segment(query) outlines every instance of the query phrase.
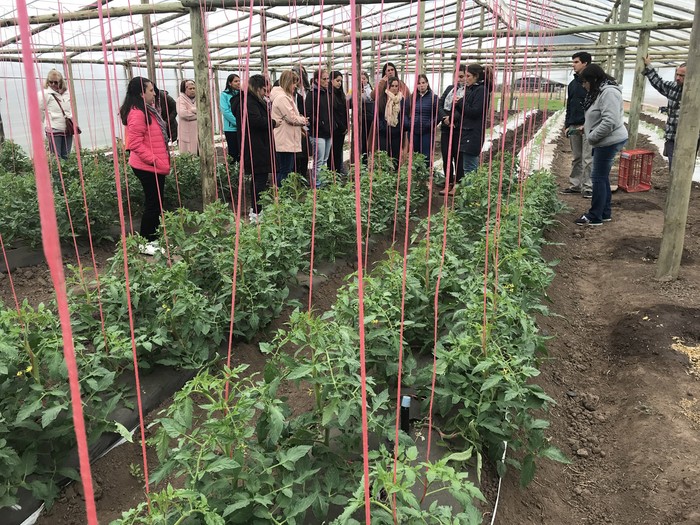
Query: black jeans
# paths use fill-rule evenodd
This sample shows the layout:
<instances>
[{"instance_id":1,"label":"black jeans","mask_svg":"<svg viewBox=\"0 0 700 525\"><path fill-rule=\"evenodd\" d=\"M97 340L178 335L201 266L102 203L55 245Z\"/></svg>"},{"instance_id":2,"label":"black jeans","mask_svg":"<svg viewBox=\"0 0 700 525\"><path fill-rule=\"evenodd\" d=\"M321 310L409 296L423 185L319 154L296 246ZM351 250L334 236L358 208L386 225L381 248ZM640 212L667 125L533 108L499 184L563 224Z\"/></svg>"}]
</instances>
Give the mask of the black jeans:
<instances>
[{"instance_id":1,"label":"black jeans","mask_svg":"<svg viewBox=\"0 0 700 525\"><path fill-rule=\"evenodd\" d=\"M251 200L253 212L257 214L262 211L262 205L258 202L259 200L260 194L268 189L268 173L263 174L252 174L251 195Z\"/></svg>"},{"instance_id":2,"label":"black jeans","mask_svg":"<svg viewBox=\"0 0 700 525\"><path fill-rule=\"evenodd\" d=\"M234 161L239 162L240 160L240 146L237 132L229 131L225 131L224 133L227 143L228 154Z\"/></svg>"},{"instance_id":3,"label":"black jeans","mask_svg":"<svg viewBox=\"0 0 700 525\"><path fill-rule=\"evenodd\" d=\"M463 178L464 173L462 156L459 150L459 138L457 133L452 139L451 148L448 155L448 151L450 144L450 131L442 129L441 132L441 150L443 162L443 169L447 178L449 175L450 185L452 185L455 181L458 182Z\"/></svg>"},{"instance_id":4,"label":"black jeans","mask_svg":"<svg viewBox=\"0 0 700 525\"><path fill-rule=\"evenodd\" d=\"M334 171L339 174L343 174L345 173L343 161L343 148L347 131L339 132L334 130L332 137L331 153L329 157L327 165L331 171Z\"/></svg>"},{"instance_id":5,"label":"black jeans","mask_svg":"<svg viewBox=\"0 0 700 525\"><path fill-rule=\"evenodd\" d=\"M160 221L162 205L164 194L165 175L156 174L152 172L137 169L132 167L133 172L142 184L144 195L144 208L140 231L141 236L150 241L157 239L156 233Z\"/></svg>"}]
</instances>

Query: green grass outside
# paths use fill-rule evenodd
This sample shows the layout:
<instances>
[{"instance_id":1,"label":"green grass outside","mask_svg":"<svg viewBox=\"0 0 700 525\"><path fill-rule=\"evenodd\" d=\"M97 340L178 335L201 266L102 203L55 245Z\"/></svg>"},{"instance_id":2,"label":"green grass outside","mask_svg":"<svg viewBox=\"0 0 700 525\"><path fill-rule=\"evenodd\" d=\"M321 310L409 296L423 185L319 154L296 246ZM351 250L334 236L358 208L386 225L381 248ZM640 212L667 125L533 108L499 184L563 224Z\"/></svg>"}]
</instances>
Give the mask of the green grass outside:
<instances>
[{"instance_id":1,"label":"green grass outside","mask_svg":"<svg viewBox=\"0 0 700 525\"><path fill-rule=\"evenodd\" d=\"M523 95L516 93L508 97L508 101L511 98L517 99L517 110L542 109L547 108L548 111L556 111L565 107L564 91L560 93L531 93ZM501 96L497 94L494 103L499 111Z\"/></svg>"}]
</instances>

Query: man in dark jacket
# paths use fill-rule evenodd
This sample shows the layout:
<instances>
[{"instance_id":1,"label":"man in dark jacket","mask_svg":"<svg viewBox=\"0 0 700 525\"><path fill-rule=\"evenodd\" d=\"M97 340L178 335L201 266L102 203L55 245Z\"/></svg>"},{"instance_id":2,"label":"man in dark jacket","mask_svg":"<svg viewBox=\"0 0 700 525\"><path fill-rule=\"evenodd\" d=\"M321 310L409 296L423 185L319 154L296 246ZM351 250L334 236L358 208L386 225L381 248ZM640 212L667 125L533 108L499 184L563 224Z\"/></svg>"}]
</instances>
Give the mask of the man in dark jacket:
<instances>
[{"instance_id":1,"label":"man in dark jacket","mask_svg":"<svg viewBox=\"0 0 700 525\"><path fill-rule=\"evenodd\" d=\"M574 73L574 79L568 84L565 123L566 134L569 138L573 156L569 187L562 190L562 194L581 194L585 198L592 198L591 174L592 162L592 149L583 132L583 128L585 117L585 111L583 105L587 92L583 86L579 75L592 61L592 56L586 52L578 52L572 55L572 65Z\"/></svg>"}]
</instances>

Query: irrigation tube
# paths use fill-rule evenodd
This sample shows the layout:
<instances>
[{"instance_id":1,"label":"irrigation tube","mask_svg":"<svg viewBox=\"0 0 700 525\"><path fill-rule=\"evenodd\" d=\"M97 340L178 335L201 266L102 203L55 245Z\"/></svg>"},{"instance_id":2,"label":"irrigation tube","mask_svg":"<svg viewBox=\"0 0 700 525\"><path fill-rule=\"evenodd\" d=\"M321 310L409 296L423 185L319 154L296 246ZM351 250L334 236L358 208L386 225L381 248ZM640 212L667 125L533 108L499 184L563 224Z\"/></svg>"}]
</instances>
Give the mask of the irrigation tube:
<instances>
[{"instance_id":1,"label":"irrigation tube","mask_svg":"<svg viewBox=\"0 0 700 525\"><path fill-rule=\"evenodd\" d=\"M503 477L499 476L499 480L496 501L495 499L494 507L491 520L490 525L494 525L496 519L497 511L498 506L501 492ZM501 461L505 462L507 451L508 446L508 442L504 440L504 449Z\"/></svg>"}]
</instances>

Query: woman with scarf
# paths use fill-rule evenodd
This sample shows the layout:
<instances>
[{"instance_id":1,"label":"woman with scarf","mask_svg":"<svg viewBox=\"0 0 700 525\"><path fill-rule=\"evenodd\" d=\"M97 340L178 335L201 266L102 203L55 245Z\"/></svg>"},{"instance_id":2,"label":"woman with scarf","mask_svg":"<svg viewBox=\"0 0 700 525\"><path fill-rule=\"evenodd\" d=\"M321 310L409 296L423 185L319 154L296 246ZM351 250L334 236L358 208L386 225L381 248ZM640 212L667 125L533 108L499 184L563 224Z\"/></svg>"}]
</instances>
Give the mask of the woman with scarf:
<instances>
[{"instance_id":1,"label":"woman with scarf","mask_svg":"<svg viewBox=\"0 0 700 525\"><path fill-rule=\"evenodd\" d=\"M50 153L59 159L66 160L71 151L73 140L73 135L66 132L66 117L72 118L71 98L67 88L67 84L62 74L57 69L51 69L47 75L44 87L38 94L41 117L45 124L45 131Z\"/></svg>"},{"instance_id":2,"label":"woman with scarf","mask_svg":"<svg viewBox=\"0 0 700 525\"><path fill-rule=\"evenodd\" d=\"M226 81L226 88L220 93L219 106L223 120L223 129L227 144L228 155L237 163L240 159L240 142L238 138L236 117L233 114L231 100L240 93L240 79L239 75L233 74L229 74Z\"/></svg>"},{"instance_id":3,"label":"woman with scarf","mask_svg":"<svg viewBox=\"0 0 700 525\"><path fill-rule=\"evenodd\" d=\"M461 125L459 147L459 153L462 158L463 175L473 172L478 168L484 140L486 124L491 98L491 94L493 83L491 71L478 64L469 64L466 69L465 83L466 87L465 95L455 103L455 120L459 121ZM459 173L455 183L460 183ZM450 193L454 194L454 185Z\"/></svg>"},{"instance_id":4,"label":"woman with scarf","mask_svg":"<svg viewBox=\"0 0 700 525\"><path fill-rule=\"evenodd\" d=\"M454 180L461 180L463 173L463 161L459 153L461 122L453 116L455 103L462 99L466 90L466 65L462 64L459 68L454 84L447 87L438 101L438 119L440 123L441 139L441 150L445 175L448 180L450 188L454 185ZM444 190L440 193L445 195Z\"/></svg>"},{"instance_id":5,"label":"woman with scarf","mask_svg":"<svg viewBox=\"0 0 700 525\"><path fill-rule=\"evenodd\" d=\"M182 80L180 87L180 94L177 101L177 113L180 119L178 134L178 138L179 152L186 153L198 154L198 138L197 111L195 101L195 82L192 80Z\"/></svg>"},{"instance_id":6,"label":"woman with scarf","mask_svg":"<svg viewBox=\"0 0 700 525\"><path fill-rule=\"evenodd\" d=\"M415 106L415 114L413 126L413 151L423 154L426 158L426 165L429 169L432 164L432 157L436 127L438 116L438 96L432 92L426 75L421 73L418 77L418 81Z\"/></svg>"},{"instance_id":7,"label":"woman with scarf","mask_svg":"<svg viewBox=\"0 0 700 525\"><path fill-rule=\"evenodd\" d=\"M370 151L369 145L371 144L370 133L372 128L375 108L375 104L372 96L373 90L369 80L369 76L367 72L362 72L361 77L361 84L362 90L360 94L360 99L361 107L359 131L360 129L360 141L362 160L363 164L367 162L367 157Z\"/></svg>"},{"instance_id":8,"label":"woman with scarf","mask_svg":"<svg viewBox=\"0 0 700 525\"><path fill-rule=\"evenodd\" d=\"M386 93L389 87L389 80L395 78L398 80L399 90L404 100L411 100L411 92L403 81L399 80L396 67L393 63L389 62L382 67L382 77L377 83L374 90L371 94L371 98L375 101L376 106L378 126L372 126L370 133L369 146L371 150L377 149L378 145L380 144L379 131L377 128L381 126L382 114L387 102L387 97ZM382 149L380 145L378 149Z\"/></svg>"},{"instance_id":9,"label":"woman with scarf","mask_svg":"<svg viewBox=\"0 0 700 525\"><path fill-rule=\"evenodd\" d=\"M170 157L168 147L168 127L155 105L155 94L153 82L143 77L135 77L128 84L124 101L120 109L120 119L126 127L128 138L129 164L143 187L144 199L144 208L140 231L141 236L148 240L148 244L140 246L142 254L154 255L156 251L162 251L156 240L156 232L160 221L164 191L165 177L170 171Z\"/></svg>"},{"instance_id":10,"label":"woman with scarf","mask_svg":"<svg viewBox=\"0 0 700 525\"><path fill-rule=\"evenodd\" d=\"M628 140L628 133L624 123L624 113L622 91L619 85L597 64L589 64L580 74L583 86L588 93L584 101L585 119L583 132L592 148L593 159L591 176L592 188L592 197L590 209L574 222L578 225L585 226L599 226L612 220L611 211L611 190L609 176L613 161Z\"/></svg>"},{"instance_id":11,"label":"woman with scarf","mask_svg":"<svg viewBox=\"0 0 700 525\"><path fill-rule=\"evenodd\" d=\"M331 103L329 91L329 74L323 69L318 69L314 75L314 79L310 94L306 98L306 115L309 119L309 137L313 159L312 182L316 188L320 187L322 182L319 177L322 166L326 165L330 155L332 134Z\"/></svg>"},{"instance_id":12,"label":"woman with scarf","mask_svg":"<svg viewBox=\"0 0 700 525\"><path fill-rule=\"evenodd\" d=\"M343 150L348 129L348 113L347 98L343 88L343 74L335 70L332 74L331 88L332 120L332 140L331 153L328 160L328 166L330 170L340 174L345 174L343 159Z\"/></svg>"},{"instance_id":13,"label":"woman with scarf","mask_svg":"<svg viewBox=\"0 0 700 525\"><path fill-rule=\"evenodd\" d=\"M402 147L405 143L405 132L410 124L410 104L404 97L400 89L399 79L394 77L389 79L386 85L388 86L384 98L384 106L380 103L378 104L379 136L379 149L387 152L394 161L394 165L396 169L398 168L400 155Z\"/></svg>"}]
</instances>

